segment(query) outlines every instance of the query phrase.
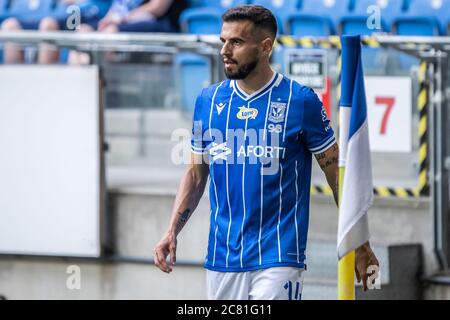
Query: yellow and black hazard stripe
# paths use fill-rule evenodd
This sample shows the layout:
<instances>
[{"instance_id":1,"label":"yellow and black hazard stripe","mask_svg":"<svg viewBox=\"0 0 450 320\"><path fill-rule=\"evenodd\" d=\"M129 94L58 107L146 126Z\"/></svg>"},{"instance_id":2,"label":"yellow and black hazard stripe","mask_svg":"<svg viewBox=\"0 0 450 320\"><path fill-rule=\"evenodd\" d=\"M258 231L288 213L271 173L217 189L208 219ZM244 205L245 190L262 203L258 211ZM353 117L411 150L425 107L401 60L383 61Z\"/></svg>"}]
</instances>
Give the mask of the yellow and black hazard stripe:
<instances>
[{"instance_id":1,"label":"yellow and black hazard stripe","mask_svg":"<svg viewBox=\"0 0 450 320\"><path fill-rule=\"evenodd\" d=\"M428 146L428 116L427 118L429 99L429 82L427 78L428 65L425 61L420 64L418 79L419 83L419 90L417 100L417 106L419 113L419 124L418 128L419 144L419 179L417 188L391 187L380 186L373 189L375 195L381 197L414 198L424 196L429 196L430 187L429 189L428 170L429 165ZM311 187L311 194L319 194L332 195L332 189L328 186L316 186Z\"/></svg>"},{"instance_id":2,"label":"yellow and black hazard stripe","mask_svg":"<svg viewBox=\"0 0 450 320\"><path fill-rule=\"evenodd\" d=\"M340 36L318 37L300 37L300 38L287 35L277 37L277 43L282 46L287 47L294 47L309 48L316 47L314 48L335 49L341 49ZM373 48L380 48L381 46L379 42L375 38L366 36L361 38L361 42L363 46Z\"/></svg>"},{"instance_id":3,"label":"yellow and black hazard stripe","mask_svg":"<svg viewBox=\"0 0 450 320\"><path fill-rule=\"evenodd\" d=\"M373 191L376 196L383 197L390 197L407 198L411 198L419 196L416 189L405 188L403 187L394 187L396 188L388 187L374 187Z\"/></svg>"},{"instance_id":4,"label":"yellow and black hazard stripe","mask_svg":"<svg viewBox=\"0 0 450 320\"><path fill-rule=\"evenodd\" d=\"M298 38L290 36L281 36L276 39L278 44L284 47L314 48L333 49L340 49L340 38L337 36L335 36L324 38L304 37Z\"/></svg>"},{"instance_id":5,"label":"yellow and black hazard stripe","mask_svg":"<svg viewBox=\"0 0 450 320\"><path fill-rule=\"evenodd\" d=\"M313 195L320 194L329 195L333 195L333 193L331 187L327 185L320 186L318 185L314 185L312 186L311 187L311 194L315 194Z\"/></svg>"},{"instance_id":6,"label":"yellow and black hazard stripe","mask_svg":"<svg viewBox=\"0 0 450 320\"><path fill-rule=\"evenodd\" d=\"M411 189L400 187L395 188L383 187L375 187L374 190L375 195L382 197L391 197L408 198L424 196L428 196L429 192L428 169L429 165L428 148L428 116L427 118L429 100L428 96L429 92L429 87L427 77L428 64L425 61L420 64L418 79L419 83L419 90L417 100L417 106L419 113L419 124L418 128L419 144L419 172L418 187Z\"/></svg>"},{"instance_id":7,"label":"yellow and black hazard stripe","mask_svg":"<svg viewBox=\"0 0 450 320\"><path fill-rule=\"evenodd\" d=\"M419 75L419 90L417 102L419 113L419 128L418 132L420 141L419 145L419 179L417 188L392 187L378 186L373 189L375 195L381 197L412 198L429 195L428 166L429 168L428 149L428 120L427 116L429 99L428 94L429 87L427 77L428 63L422 62L420 66ZM341 74L341 45L339 36L332 36L325 38L317 38L309 37L297 38L290 36L282 36L277 39L278 44L285 47L311 48L338 49L337 62L338 80L336 90L336 101L340 102ZM332 195L332 189L327 185L313 185L311 188L311 194L317 194ZM381 48L380 44L375 38L369 37L362 37L361 42L364 47L375 48Z\"/></svg>"},{"instance_id":8,"label":"yellow and black hazard stripe","mask_svg":"<svg viewBox=\"0 0 450 320\"><path fill-rule=\"evenodd\" d=\"M380 48L381 45L380 44L375 38L369 37L362 37L361 40L362 45L366 47L373 48Z\"/></svg>"},{"instance_id":9,"label":"yellow and black hazard stripe","mask_svg":"<svg viewBox=\"0 0 450 320\"><path fill-rule=\"evenodd\" d=\"M417 103L419 114L419 125L418 129L419 139L419 183L417 191L420 196L428 196L430 190L429 186L428 173L429 162L428 151L428 116L427 118L429 99L428 95L429 93L429 83L427 79L428 63L422 62L420 65L418 78L419 82L419 89Z\"/></svg>"},{"instance_id":10,"label":"yellow and black hazard stripe","mask_svg":"<svg viewBox=\"0 0 450 320\"><path fill-rule=\"evenodd\" d=\"M374 187L373 190L375 196L382 197L386 197L409 198L413 198L419 196L417 189L412 189L400 187L393 188L389 187ZM331 187L323 185L313 185L311 188L311 194L315 195L319 194L328 195L332 195L333 193Z\"/></svg>"}]
</instances>

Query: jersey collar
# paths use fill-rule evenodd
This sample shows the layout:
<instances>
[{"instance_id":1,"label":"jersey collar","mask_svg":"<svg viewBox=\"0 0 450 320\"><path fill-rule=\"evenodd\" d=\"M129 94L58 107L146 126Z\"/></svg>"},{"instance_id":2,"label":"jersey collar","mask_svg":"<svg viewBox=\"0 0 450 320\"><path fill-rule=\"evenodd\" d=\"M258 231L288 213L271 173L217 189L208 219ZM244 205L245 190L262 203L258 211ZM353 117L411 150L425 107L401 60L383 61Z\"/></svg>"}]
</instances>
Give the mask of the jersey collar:
<instances>
[{"instance_id":1,"label":"jersey collar","mask_svg":"<svg viewBox=\"0 0 450 320\"><path fill-rule=\"evenodd\" d=\"M280 76L279 73L275 72L274 73L271 79L262 87L261 88L250 95L246 94L242 89L240 89L238 84L236 80L232 80L231 85L233 88L236 94L242 98L243 100L247 101L250 99L256 98L262 95L273 87L278 81L277 81Z\"/></svg>"}]
</instances>

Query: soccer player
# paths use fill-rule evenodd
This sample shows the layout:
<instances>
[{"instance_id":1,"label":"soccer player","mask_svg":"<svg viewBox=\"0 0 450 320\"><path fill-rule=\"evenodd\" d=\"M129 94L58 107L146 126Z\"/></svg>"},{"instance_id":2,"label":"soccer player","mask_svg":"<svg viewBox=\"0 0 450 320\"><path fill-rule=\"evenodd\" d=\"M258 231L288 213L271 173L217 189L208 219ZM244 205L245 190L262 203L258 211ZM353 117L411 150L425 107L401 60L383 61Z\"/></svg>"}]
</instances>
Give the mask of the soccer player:
<instances>
[{"instance_id":1,"label":"soccer player","mask_svg":"<svg viewBox=\"0 0 450 320\"><path fill-rule=\"evenodd\" d=\"M272 13L262 6L240 6L229 10L224 14L220 38L223 43L221 51L227 80L204 89L197 98L194 115L191 162L182 178L175 202L171 221L167 232L154 249L155 266L170 274L176 261L177 236L196 208L210 176L210 196L211 214L209 240L205 266L207 270L207 295L209 299L301 299L308 225L312 153L325 174L337 203L338 187L338 148L332 128L322 105L314 91L272 70L269 59L277 33L277 23ZM367 267L379 264L368 242L357 248L355 267L358 281L362 280L366 291ZM170 254L170 265L165 261Z\"/></svg>"}]
</instances>

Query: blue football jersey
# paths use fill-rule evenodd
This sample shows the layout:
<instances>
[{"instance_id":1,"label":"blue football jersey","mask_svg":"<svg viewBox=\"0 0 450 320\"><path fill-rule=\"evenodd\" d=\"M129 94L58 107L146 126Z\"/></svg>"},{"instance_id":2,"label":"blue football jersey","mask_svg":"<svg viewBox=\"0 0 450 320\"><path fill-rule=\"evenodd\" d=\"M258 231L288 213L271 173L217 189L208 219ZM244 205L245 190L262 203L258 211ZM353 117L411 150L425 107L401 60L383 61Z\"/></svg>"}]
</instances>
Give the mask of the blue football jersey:
<instances>
[{"instance_id":1,"label":"blue football jersey","mask_svg":"<svg viewBox=\"0 0 450 320\"><path fill-rule=\"evenodd\" d=\"M205 154L209 161L210 177L209 191L210 197L210 228L205 267L210 270L235 272L255 270L275 266L291 266L303 268L305 264L305 252L308 228L312 154L324 152L335 143L335 137L322 104L312 89L301 85L278 73L274 73L273 77L264 87L250 95L241 90L236 80L228 80L203 89L196 101L193 123L191 147L193 153Z\"/></svg>"}]
</instances>

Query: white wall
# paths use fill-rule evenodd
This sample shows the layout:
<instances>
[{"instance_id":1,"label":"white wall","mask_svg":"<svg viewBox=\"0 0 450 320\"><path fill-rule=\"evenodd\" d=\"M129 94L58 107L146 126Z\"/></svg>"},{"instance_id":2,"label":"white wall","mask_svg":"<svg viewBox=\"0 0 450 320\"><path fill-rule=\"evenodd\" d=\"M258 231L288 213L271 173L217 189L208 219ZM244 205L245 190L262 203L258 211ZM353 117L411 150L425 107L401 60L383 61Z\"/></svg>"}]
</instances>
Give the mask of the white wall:
<instances>
[{"instance_id":1,"label":"white wall","mask_svg":"<svg viewBox=\"0 0 450 320\"><path fill-rule=\"evenodd\" d=\"M25 66L0 66L0 73L0 226L0 253L12 253L83 256L98 256L100 251L99 229L100 207L100 125L98 68L94 66L79 67L57 66Z\"/></svg>"}]
</instances>

